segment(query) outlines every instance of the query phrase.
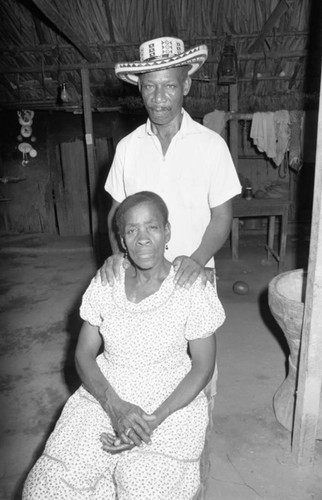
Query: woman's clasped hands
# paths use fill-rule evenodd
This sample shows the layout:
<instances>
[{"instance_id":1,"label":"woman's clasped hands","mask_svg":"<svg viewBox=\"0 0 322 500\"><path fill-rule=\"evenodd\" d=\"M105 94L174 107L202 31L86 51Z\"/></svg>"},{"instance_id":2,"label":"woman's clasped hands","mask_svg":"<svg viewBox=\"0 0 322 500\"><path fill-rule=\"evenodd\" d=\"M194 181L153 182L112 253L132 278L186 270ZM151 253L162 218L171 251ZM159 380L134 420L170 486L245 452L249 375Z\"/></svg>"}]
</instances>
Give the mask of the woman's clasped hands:
<instances>
[{"instance_id":1,"label":"woman's clasped hands","mask_svg":"<svg viewBox=\"0 0 322 500\"><path fill-rule=\"evenodd\" d=\"M109 413L113 426L114 432L110 432L102 433L100 438L103 450L109 453L114 454L131 449L136 446L140 446L143 442L147 444L151 444L151 434L158 424L156 415L150 415L145 412L138 406L123 400L120 400L117 405L110 406Z\"/></svg>"}]
</instances>

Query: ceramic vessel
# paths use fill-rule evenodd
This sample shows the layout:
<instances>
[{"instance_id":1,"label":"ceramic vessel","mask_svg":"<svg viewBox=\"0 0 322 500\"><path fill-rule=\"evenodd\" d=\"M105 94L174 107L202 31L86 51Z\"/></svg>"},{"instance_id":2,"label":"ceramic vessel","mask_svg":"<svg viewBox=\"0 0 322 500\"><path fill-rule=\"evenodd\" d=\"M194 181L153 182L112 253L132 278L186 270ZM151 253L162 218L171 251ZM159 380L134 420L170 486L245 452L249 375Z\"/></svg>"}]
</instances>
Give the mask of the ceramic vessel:
<instances>
[{"instance_id":1,"label":"ceramic vessel","mask_svg":"<svg viewBox=\"0 0 322 500\"><path fill-rule=\"evenodd\" d=\"M276 417L279 422L287 429L291 431L293 426L296 392L300 337L302 328L304 309L304 296L306 285L306 272L302 269L297 269L277 275L269 284L268 295L269 307L274 317L281 328L288 343L290 353L288 361L288 372L284 381L278 389L273 398L273 404ZM318 424L317 439L322 439L322 413L320 412ZM322 393L321 395L320 408L322 408Z\"/></svg>"}]
</instances>

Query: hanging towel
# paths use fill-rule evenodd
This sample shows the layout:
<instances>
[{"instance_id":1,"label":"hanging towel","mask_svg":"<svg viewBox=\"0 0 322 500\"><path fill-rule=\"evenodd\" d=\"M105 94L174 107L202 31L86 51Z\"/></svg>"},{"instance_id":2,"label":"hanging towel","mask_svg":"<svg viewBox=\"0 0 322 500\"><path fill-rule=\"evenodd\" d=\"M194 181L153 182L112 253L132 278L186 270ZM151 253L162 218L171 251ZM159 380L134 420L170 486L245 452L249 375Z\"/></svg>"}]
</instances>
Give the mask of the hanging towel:
<instances>
[{"instance_id":1,"label":"hanging towel","mask_svg":"<svg viewBox=\"0 0 322 500\"><path fill-rule=\"evenodd\" d=\"M280 166L284 158L285 153L289 150L290 132L290 116L288 110L279 110L274 113L275 128L276 134L276 155L273 160L277 166Z\"/></svg>"},{"instance_id":2,"label":"hanging towel","mask_svg":"<svg viewBox=\"0 0 322 500\"><path fill-rule=\"evenodd\" d=\"M257 148L261 152L265 152L269 158L276 158L276 133L274 117L274 112L257 112L253 114L252 124L250 132L250 136Z\"/></svg>"},{"instance_id":3,"label":"hanging towel","mask_svg":"<svg viewBox=\"0 0 322 500\"><path fill-rule=\"evenodd\" d=\"M212 130L222 135L223 130L224 131L225 127L228 117L226 117L226 113L224 111L214 110L215 111L209 113L204 116L203 121L203 125Z\"/></svg>"},{"instance_id":4,"label":"hanging towel","mask_svg":"<svg viewBox=\"0 0 322 500\"><path fill-rule=\"evenodd\" d=\"M289 156L289 166L297 172L301 169L303 160L303 150L302 135L303 115L303 111L290 111L290 133Z\"/></svg>"}]
</instances>

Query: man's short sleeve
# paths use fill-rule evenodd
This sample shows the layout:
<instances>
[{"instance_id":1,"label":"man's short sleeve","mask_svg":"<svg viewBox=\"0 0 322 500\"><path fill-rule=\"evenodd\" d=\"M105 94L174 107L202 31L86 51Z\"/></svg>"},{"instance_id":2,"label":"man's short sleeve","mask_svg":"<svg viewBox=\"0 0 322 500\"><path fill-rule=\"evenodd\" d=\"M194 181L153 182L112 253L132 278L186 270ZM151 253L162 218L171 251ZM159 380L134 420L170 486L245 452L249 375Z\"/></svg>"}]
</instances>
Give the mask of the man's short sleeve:
<instances>
[{"instance_id":1,"label":"man's short sleeve","mask_svg":"<svg viewBox=\"0 0 322 500\"><path fill-rule=\"evenodd\" d=\"M223 138L216 134L217 135L216 140L211 141L208 156L210 158L211 166L211 185L209 193L209 206L212 208L218 206L237 195L241 193L241 186L228 146Z\"/></svg>"},{"instance_id":2,"label":"man's short sleeve","mask_svg":"<svg viewBox=\"0 0 322 500\"><path fill-rule=\"evenodd\" d=\"M112 198L118 202L122 202L126 196L124 188L124 163L125 149L124 142L120 140L120 142L117 146L113 161L104 187L106 191L110 194Z\"/></svg>"},{"instance_id":3,"label":"man's short sleeve","mask_svg":"<svg viewBox=\"0 0 322 500\"><path fill-rule=\"evenodd\" d=\"M80 316L84 321L88 321L91 325L96 326L100 326L102 322L101 312L101 308L103 301L103 297L104 289L99 279L98 278L97 283L94 277L89 286L85 292L82 298L82 302L80 308Z\"/></svg>"},{"instance_id":4,"label":"man's short sleeve","mask_svg":"<svg viewBox=\"0 0 322 500\"><path fill-rule=\"evenodd\" d=\"M203 289L198 279L191 288L190 291L190 310L186 326L185 337L188 340L194 340L200 338L205 338L213 334L223 323L225 319L225 313L222 305L217 295L216 284L212 285L208 282L206 288Z\"/></svg>"}]
</instances>

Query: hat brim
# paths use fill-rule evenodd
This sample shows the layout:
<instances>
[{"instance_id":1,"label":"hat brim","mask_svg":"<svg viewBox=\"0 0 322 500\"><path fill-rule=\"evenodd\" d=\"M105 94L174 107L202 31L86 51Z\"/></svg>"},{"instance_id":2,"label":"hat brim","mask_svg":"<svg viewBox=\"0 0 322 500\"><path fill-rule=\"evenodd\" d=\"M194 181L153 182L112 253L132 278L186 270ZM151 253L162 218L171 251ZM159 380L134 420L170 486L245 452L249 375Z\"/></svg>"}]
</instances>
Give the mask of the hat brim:
<instances>
[{"instance_id":1,"label":"hat brim","mask_svg":"<svg viewBox=\"0 0 322 500\"><path fill-rule=\"evenodd\" d=\"M131 63L127 62L118 63L115 67L115 73L117 77L131 84L136 85L138 84L138 75L145 73L176 67L188 65L191 66L187 74L191 75L194 73L203 65L207 58L208 54L207 45L201 45L178 55L165 58L149 60L143 62L139 61L135 61Z\"/></svg>"}]
</instances>

